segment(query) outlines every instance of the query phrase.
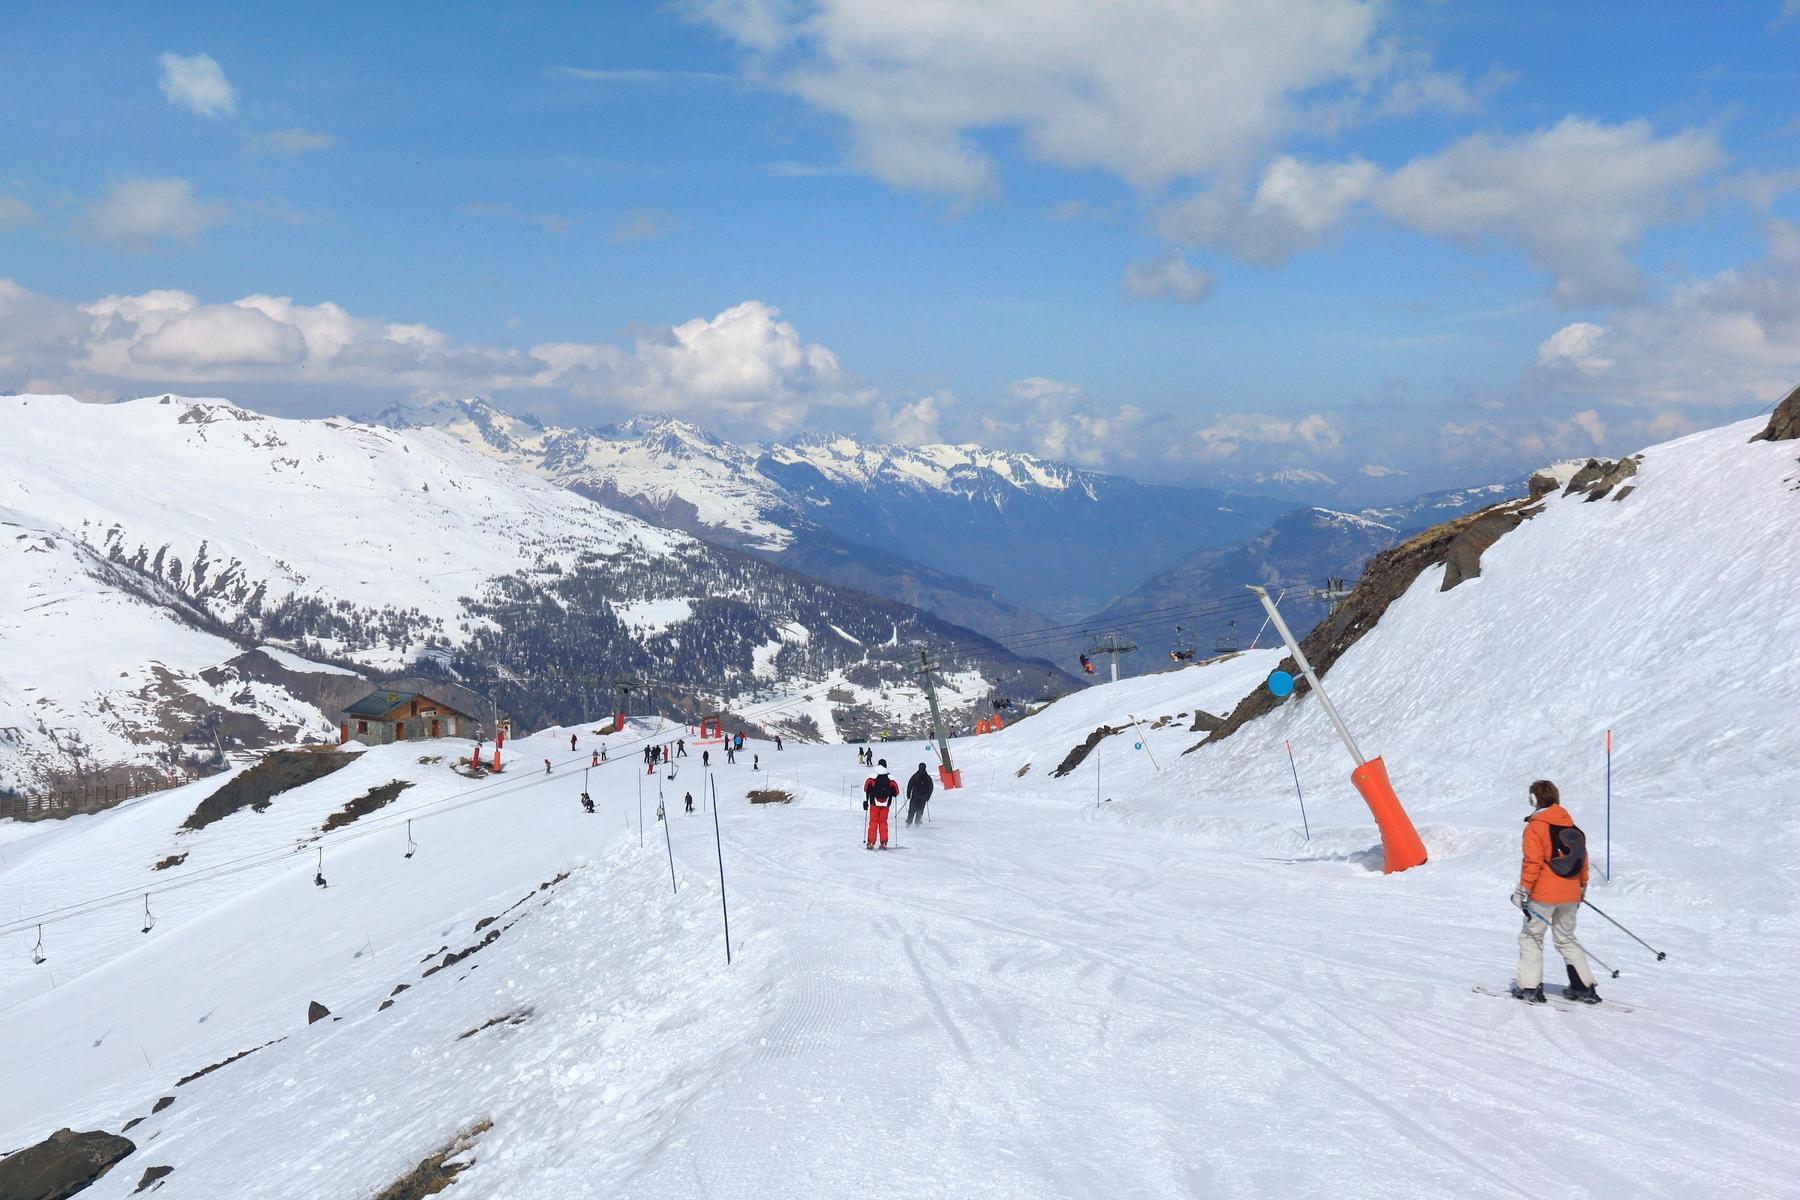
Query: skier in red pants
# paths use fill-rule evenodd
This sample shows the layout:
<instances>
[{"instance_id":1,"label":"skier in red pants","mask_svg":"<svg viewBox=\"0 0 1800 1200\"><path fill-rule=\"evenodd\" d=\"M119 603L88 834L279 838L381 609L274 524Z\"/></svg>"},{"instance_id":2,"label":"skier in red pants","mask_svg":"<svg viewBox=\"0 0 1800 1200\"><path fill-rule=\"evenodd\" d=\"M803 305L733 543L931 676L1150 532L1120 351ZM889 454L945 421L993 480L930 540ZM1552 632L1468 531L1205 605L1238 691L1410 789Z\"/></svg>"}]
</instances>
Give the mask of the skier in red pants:
<instances>
[{"instance_id":1,"label":"skier in red pants","mask_svg":"<svg viewBox=\"0 0 1800 1200\"><path fill-rule=\"evenodd\" d=\"M864 807L869 814L866 848L872 850L876 848L878 840L881 849L888 848L888 820L892 802L899 794L899 785L888 775L886 759L877 762L880 769L875 776L866 780L864 787L865 796Z\"/></svg>"}]
</instances>

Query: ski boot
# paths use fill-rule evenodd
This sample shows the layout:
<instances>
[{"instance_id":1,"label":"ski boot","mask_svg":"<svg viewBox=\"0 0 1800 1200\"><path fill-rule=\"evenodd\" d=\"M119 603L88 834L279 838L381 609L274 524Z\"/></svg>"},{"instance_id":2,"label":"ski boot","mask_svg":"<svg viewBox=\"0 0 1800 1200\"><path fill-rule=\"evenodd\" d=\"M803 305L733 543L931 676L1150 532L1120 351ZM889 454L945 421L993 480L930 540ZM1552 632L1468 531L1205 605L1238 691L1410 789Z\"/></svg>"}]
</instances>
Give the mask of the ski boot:
<instances>
[{"instance_id":1,"label":"ski boot","mask_svg":"<svg viewBox=\"0 0 1800 1200\"><path fill-rule=\"evenodd\" d=\"M1512 997L1530 1004L1545 1004L1547 1001L1541 984L1529 989L1519 987L1515 984L1511 990Z\"/></svg>"},{"instance_id":2,"label":"ski boot","mask_svg":"<svg viewBox=\"0 0 1800 1200\"><path fill-rule=\"evenodd\" d=\"M1573 966L1566 967L1569 981L1564 993L1565 999L1588 1004L1599 1004L1601 999L1596 986L1583 983Z\"/></svg>"}]
</instances>

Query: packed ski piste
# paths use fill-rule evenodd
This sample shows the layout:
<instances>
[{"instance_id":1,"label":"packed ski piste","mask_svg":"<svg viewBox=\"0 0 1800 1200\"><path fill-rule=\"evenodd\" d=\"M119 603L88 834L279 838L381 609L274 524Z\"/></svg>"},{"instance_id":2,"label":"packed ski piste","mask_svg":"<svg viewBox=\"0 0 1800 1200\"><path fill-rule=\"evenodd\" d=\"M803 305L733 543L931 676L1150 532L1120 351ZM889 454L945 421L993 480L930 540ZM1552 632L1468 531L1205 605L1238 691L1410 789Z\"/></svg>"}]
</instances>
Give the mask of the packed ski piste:
<instances>
[{"instance_id":1,"label":"packed ski piste","mask_svg":"<svg viewBox=\"0 0 1800 1200\"><path fill-rule=\"evenodd\" d=\"M982 735L951 729L952 787L935 741L779 742L652 717L532 730L496 751L466 738L331 748L339 768L238 807L203 806L250 767L56 822L0 821L0 1152L68 1149L118 1160L82 1196L361 1197L579 1197L1800 1196L1800 955L1795 954L1795 864L1800 861L1800 471L1793 442L1751 442L1751 421L1648 448L1624 497L1552 490L1449 591L1443 560L1424 567L1317 677L1333 711L1269 629L1257 649L1078 691Z\"/></svg>"}]
</instances>

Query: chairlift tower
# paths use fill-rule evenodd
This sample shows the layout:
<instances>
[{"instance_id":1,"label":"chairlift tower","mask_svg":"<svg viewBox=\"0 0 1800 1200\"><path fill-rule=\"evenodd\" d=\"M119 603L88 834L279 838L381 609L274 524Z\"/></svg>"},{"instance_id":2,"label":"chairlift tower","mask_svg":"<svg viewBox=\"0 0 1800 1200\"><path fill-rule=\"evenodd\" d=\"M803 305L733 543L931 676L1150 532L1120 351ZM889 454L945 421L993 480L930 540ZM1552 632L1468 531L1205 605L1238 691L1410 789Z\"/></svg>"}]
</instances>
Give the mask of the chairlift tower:
<instances>
[{"instance_id":1,"label":"chairlift tower","mask_svg":"<svg viewBox=\"0 0 1800 1200\"><path fill-rule=\"evenodd\" d=\"M953 766L942 724L933 675L936 664L931 661L928 651L921 646L920 651L921 666L920 672L929 707L940 757L940 781L945 790L960 788L960 776Z\"/></svg>"},{"instance_id":2,"label":"chairlift tower","mask_svg":"<svg viewBox=\"0 0 1800 1200\"><path fill-rule=\"evenodd\" d=\"M1121 642L1115 633L1108 632L1104 644L1096 644L1087 651L1090 656L1105 654L1110 657L1110 681L1116 683L1118 679L1118 655L1126 653L1135 652L1139 647L1128 642Z\"/></svg>"}]
</instances>

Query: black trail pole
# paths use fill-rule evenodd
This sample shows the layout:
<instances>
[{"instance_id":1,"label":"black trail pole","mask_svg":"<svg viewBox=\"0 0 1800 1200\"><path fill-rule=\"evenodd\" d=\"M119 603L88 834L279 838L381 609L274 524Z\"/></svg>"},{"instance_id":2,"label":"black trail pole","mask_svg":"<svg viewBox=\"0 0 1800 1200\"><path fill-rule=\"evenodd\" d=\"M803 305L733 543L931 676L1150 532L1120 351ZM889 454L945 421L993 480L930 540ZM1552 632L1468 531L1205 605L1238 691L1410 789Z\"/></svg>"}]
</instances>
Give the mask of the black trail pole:
<instances>
[{"instance_id":1,"label":"black trail pole","mask_svg":"<svg viewBox=\"0 0 1800 1200\"><path fill-rule=\"evenodd\" d=\"M729 923L725 879L722 856L722 837L720 831L716 786L709 778L712 794L712 812L715 819L715 843L718 860L721 889L721 905L726 954L728 965L732 964L732 952L729 933Z\"/></svg>"},{"instance_id":2,"label":"black trail pole","mask_svg":"<svg viewBox=\"0 0 1800 1200\"><path fill-rule=\"evenodd\" d=\"M1666 953L1657 950L1589 901L1584 896L1582 903L1593 909L1601 916L1641 945L1655 954L1657 961L1663 961L1666 957Z\"/></svg>"},{"instance_id":3,"label":"black trail pole","mask_svg":"<svg viewBox=\"0 0 1800 1200\"><path fill-rule=\"evenodd\" d=\"M672 854L672 840L670 835L665 803L662 796L659 776L658 800L659 823L663 825L665 833L665 841L671 875L672 892L678 896L678 888Z\"/></svg>"}]
</instances>

